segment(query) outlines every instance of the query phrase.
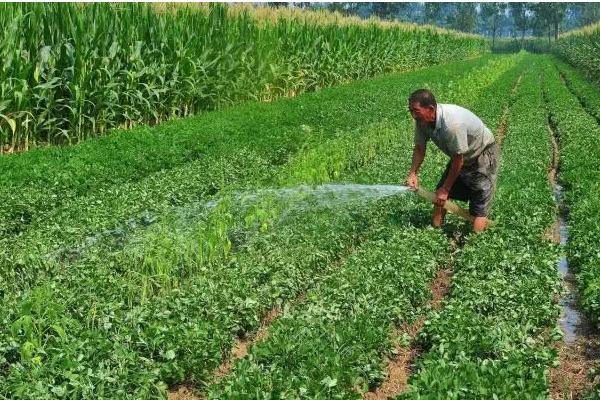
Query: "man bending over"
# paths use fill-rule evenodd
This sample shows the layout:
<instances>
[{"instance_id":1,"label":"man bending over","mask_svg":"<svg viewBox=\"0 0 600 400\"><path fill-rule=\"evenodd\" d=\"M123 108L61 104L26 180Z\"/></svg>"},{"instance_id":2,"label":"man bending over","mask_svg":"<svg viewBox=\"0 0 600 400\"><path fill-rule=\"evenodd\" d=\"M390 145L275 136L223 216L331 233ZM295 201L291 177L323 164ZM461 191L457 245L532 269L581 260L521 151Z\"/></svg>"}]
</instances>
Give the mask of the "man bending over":
<instances>
[{"instance_id":1,"label":"man bending over","mask_svg":"<svg viewBox=\"0 0 600 400\"><path fill-rule=\"evenodd\" d=\"M443 224L446 212L443 207L446 200L455 199L469 202L469 213L473 218L473 231L480 232L486 228L488 216L495 191L498 165L499 149L491 132L477 116L465 108L450 104L438 104L433 94L428 89L419 89L411 94L408 100L410 113L415 120L415 134L412 164L405 183L415 190L418 186L417 174L425 156L427 141L431 139L441 151L451 158L436 188L432 225L438 227Z\"/></svg>"}]
</instances>

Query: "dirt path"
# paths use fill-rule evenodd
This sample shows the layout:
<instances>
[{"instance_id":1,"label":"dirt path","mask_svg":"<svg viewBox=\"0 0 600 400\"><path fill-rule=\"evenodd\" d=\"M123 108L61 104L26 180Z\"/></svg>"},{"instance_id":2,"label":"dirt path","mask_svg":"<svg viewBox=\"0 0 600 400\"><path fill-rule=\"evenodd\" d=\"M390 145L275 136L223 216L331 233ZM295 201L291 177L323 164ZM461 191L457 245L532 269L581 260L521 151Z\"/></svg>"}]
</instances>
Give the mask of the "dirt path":
<instances>
[{"instance_id":1,"label":"dirt path","mask_svg":"<svg viewBox=\"0 0 600 400\"><path fill-rule=\"evenodd\" d=\"M395 357L388 360L388 364L386 368L386 379L374 390L363 394L363 399L372 400L388 399L388 398L401 393L407 389L408 379L411 373L411 366L414 360L421 354L421 350L415 343L416 337L421 330L426 319L426 315L422 314L416 321L409 325L404 325L394 330L393 335L394 338L401 338L407 334L410 338L410 345L407 347L400 343L396 342L395 347ZM431 285L432 298L430 307L434 310L439 310L443 299L449 292L452 272L450 268L445 268L439 270Z\"/></svg>"},{"instance_id":2,"label":"dirt path","mask_svg":"<svg viewBox=\"0 0 600 400\"><path fill-rule=\"evenodd\" d=\"M562 276L566 292L559 301L562 309L560 321L560 325L564 335L564 339L555 345L558 352L559 366L550 370L550 391L552 400L565 400L580 399L596 384L589 375L590 370L594 368L595 361L600 355L600 343L597 332L594 326L581 311L578 292L574 275L570 269L566 255L563 255L558 261L558 272ZM551 229L546 232L545 236L555 243L564 247L568 241L568 211L559 177L560 170L559 141L559 135L549 114L547 126L552 145L552 156L548 176L549 182L554 192L557 206L557 218Z\"/></svg>"},{"instance_id":3,"label":"dirt path","mask_svg":"<svg viewBox=\"0 0 600 400\"><path fill-rule=\"evenodd\" d=\"M213 371L211 384L217 384L230 373L236 361L247 356L251 347L255 344L268 338L268 332L270 325L283 313L283 308L280 304L272 308L262 317L259 329L250 335L243 337L239 337L235 339L234 345L229 353L215 371ZM195 393L193 384L182 384L174 387L169 390L168 395L168 400L203 400L202 396ZM302 293L293 300L286 304L295 304L303 300L305 294Z\"/></svg>"},{"instance_id":4,"label":"dirt path","mask_svg":"<svg viewBox=\"0 0 600 400\"><path fill-rule=\"evenodd\" d=\"M282 305L276 305L265 313L261 319L260 326L257 331L243 337L237 337L231 350L224 358L222 363L212 373L212 378L209 384L217 384L224 378L231 373L235 362L247 356L251 348L256 344L269 338L269 329L273 322L283 314L285 306L289 307L302 302L305 298L306 292L304 291L297 295L293 300L289 301ZM170 388L167 394L168 400L203 400L204 398L195 388L193 384L189 383L183 383ZM366 243L366 239L361 239L357 244L346 249L333 264L332 271L340 268L348 257L357 250L360 245Z\"/></svg>"},{"instance_id":5,"label":"dirt path","mask_svg":"<svg viewBox=\"0 0 600 400\"><path fill-rule=\"evenodd\" d=\"M505 138L508 125L508 118L512 101L512 97L509 103L504 108L503 112L497 131L497 141L499 146L501 146ZM515 96L517 92L523 77L523 74L521 74L513 86L511 90L511 96Z\"/></svg>"},{"instance_id":6,"label":"dirt path","mask_svg":"<svg viewBox=\"0 0 600 400\"><path fill-rule=\"evenodd\" d=\"M416 342L416 338L423 327L427 317L427 313L423 313L411 324L405 324L393 330L392 336L394 341L394 358L388 358L385 372L386 376L385 380L377 387L370 391L363 394L363 399L368 400L378 400L387 399L404 392L408 389L408 380L411 374L414 361L418 356L422 354L422 350ZM455 256L462 241L461 237L454 236L450 239L452 250L448 264L443 268L439 269L430 286L431 295L430 308L433 310L439 310L442 306L442 302L450 291L453 268L453 261ZM407 334L409 338L409 345L400 342Z\"/></svg>"}]
</instances>

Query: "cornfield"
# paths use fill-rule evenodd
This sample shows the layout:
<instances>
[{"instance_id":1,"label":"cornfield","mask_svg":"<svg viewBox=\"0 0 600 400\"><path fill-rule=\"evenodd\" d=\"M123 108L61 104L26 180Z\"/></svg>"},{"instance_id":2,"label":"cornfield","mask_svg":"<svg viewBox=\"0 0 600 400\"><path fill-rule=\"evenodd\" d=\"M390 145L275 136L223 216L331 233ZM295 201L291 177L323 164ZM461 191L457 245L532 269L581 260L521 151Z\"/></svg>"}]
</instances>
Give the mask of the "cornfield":
<instances>
[{"instance_id":1,"label":"cornfield","mask_svg":"<svg viewBox=\"0 0 600 400\"><path fill-rule=\"evenodd\" d=\"M488 50L484 39L437 29L350 19L343 24L339 16L330 17L339 23L320 22L319 17L302 18L298 12L283 14L253 11L243 7L234 12L222 3L199 7L168 7L164 10L143 4L13 4L0 4L0 52L4 61L0 71L0 152L11 152L45 144L74 144L116 128L126 129L141 124L158 124L166 120L220 108L248 100L267 101L383 73L408 70L429 65L476 56Z\"/></svg>"},{"instance_id":2,"label":"cornfield","mask_svg":"<svg viewBox=\"0 0 600 400\"><path fill-rule=\"evenodd\" d=\"M567 61L575 67L581 70L590 78L597 82L600 82L600 24L595 24L576 31L573 31L561 36L556 45L556 51Z\"/></svg>"}]
</instances>

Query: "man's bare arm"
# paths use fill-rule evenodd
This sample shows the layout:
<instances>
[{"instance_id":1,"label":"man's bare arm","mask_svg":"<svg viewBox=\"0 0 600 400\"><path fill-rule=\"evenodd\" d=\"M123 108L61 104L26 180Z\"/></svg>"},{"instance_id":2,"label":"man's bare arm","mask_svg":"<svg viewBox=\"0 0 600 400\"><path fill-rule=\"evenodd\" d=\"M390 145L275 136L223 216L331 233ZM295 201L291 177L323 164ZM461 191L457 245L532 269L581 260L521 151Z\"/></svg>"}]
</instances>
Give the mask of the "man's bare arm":
<instances>
[{"instance_id":1,"label":"man's bare arm","mask_svg":"<svg viewBox=\"0 0 600 400\"><path fill-rule=\"evenodd\" d=\"M406 179L406 184L412 188L416 188L418 185L418 181L417 174L425 156L426 149L425 145L416 144L413 150L412 161L411 167Z\"/></svg>"},{"instance_id":2,"label":"man's bare arm","mask_svg":"<svg viewBox=\"0 0 600 400\"><path fill-rule=\"evenodd\" d=\"M420 145L416 144L413 150L412 161L411 170L410 168L409 174L417 174L420 167L424 159L425 155L426 149L425 145Z\"/></svg>"},{"instance_id":3,"label":"man's bare arm","mask_svg":"<svg viewBox=\"0 0 600 400\"><path fill-rule=\"evenodd\" d=\"M441 186L449 192L459 175L464 163L464 158L462 154L459 154L452 157L449 172L443 185Z\"/></svg>"},{"instance_id":4,"label":"man's bare arm","mask_svg":"<svg viewBox=\"0 0 600 400\"><path fill-rule=\"evenodd\" d=\"M462 154L459 154L452 157L450 166L447 177L442 185L436 192L436 196L434 200L434 204L438 206L442 207L448 198L449 197L449 193L454 183L458 177L464 163L464 158Z\"/></svg>"}]
</instances>

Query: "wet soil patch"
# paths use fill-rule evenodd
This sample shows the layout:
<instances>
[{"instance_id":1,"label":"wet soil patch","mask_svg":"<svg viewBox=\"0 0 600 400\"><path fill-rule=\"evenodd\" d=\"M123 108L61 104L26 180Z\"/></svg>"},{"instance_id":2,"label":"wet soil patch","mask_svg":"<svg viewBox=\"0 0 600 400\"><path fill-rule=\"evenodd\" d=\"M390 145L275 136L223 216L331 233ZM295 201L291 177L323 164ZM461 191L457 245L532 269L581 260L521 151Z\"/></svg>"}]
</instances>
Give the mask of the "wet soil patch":
<instances>
[{"instance_id":1,"label":"wet soil patch","mask_svg":"<svg viewBox=\"0 0 600 400\"><path fill-rule=\"evenodd\" d=\"M593 324L581 311L579 295L576 285L576 279L570 268L567 256L563 254L557 262L557 270L564 283L565 292L558 302L561 308L561 315L559 324L564 335L562 342L556 343L555 347L558 352L558 366L550 371L550 386L551 398L555 400L580 399L597 383L589 374L600 355L600 344L597 330ZM555 243L560 245L564 249L568 242L568 208L564 199L564 190L560 180L559 134L550 114L548 116L548 129L552 144L552 160L548 175L549 182L553 189L557 210L557 218L551 229L544 234Z\"/></svg>"}]
</instances>

